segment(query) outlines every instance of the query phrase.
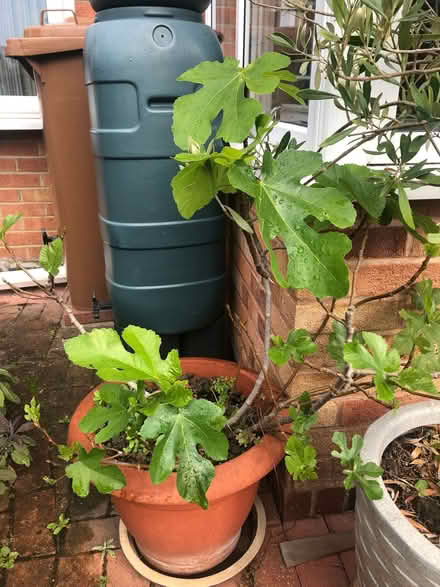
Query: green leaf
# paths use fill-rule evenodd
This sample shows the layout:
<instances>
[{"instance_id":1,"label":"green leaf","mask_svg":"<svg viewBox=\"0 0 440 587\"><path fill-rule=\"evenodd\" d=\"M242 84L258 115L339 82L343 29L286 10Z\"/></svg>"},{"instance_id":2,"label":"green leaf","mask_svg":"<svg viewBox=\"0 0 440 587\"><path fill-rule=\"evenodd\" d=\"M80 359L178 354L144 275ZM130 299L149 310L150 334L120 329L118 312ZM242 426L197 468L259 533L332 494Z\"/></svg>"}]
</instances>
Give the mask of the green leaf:
<instances>
[{"instance_id":1,"label":"green leaf","mask_svg":"<svg viewBox=\"0 0 440 587\"><path fill-rule=\"evenodd\" d=\"M339 132L335 133L326 139L320 144L320 148L324 148L337 143L338 142L342 140L348 136L353 132L354 128L355 127L351 127L349 128Z\"/></svg>"},{"instance_id":2,"label":"green leaf","mask_svg":"<svg viewBox=\"0 0 440 587\"><path fill-rule=\"evenodd\" d=\"M274 44L288 49L290 50L294 50L295 48L295 44L287 35L277 32L279 33L274 33L270 35L270 37Z\"/></svg>"},{"instance_id":3,"label":"green leaf","mask_svg":"<svg viewBox=\"0 0 440 587\"><path fill-rule=\"evenodd\" d=\"M385 379L382 375L378 374L374 379L375 384L376 388L376 396L379 400L390 404L394 401L395 391L395 385L388 380Z\"/></svg>"},{"instance_id":4,"label":"green leaf","mask_svg":"<svg viewBox=\"0 0 440 587\"><path fill-rule=\"evenodd\" d=\"M302 98L300 94L300 90L295 86L291 84L281 83L279 85L279 89L286 93L288 95L299 103L304 105L304 101Z\"/></svg>"},{"instance_id":5,"label":"green leaf","mask_svg":"<svg viewBox=\"0 0 440 587\"><path fill-rule=\"evenodd\" d=\"M31 421L38 425L40 417L40 405L34 396L31 400L30 404L24 404L24 417L27 421Z\"/></svg>"},{"instance_id":6,"label":"green leaf","mask_svg":"<svg viewBox=\"0 0 440 587\"><path fill-rule=\"evenodd\" d=\"M415 488L417 489L419 498L420 497L422 497L426 496L426 491L429 487L428 481L421 479L415 483Z\"/></svg>"},{"instance_id":7,"label":"green leaf","mask_svg":"<svg viewBox=\"0 0 440 587\"><path fill-rule=\"evenodd\" d=\"M269 51L245 68L240 67L238 60L226 56L224 63L205 61L181 75L178 80L204 85L201 89L192 94L188 94L177 99L174 104L173 132L175 144L186 151L190 136L199 144L204 144L212 134L212 123L219 113L224 112L216 136L227 142L242 142L248 135L262 109L261 104L255 99L245 97L245 87L256 94L270 94L277 88L282 78L278 75L267 75L288 67L290 60L287 56Z\"/></svg>"},{"instance_id":8,"label":"green leaf","mask_svg":"<svg viewBox=\"0 0 440 587\"><path fill-rule=\"evenodd\" d=\"M307 100L318 100L335 99L339 97L334 94L324 91L313 89L303 89L299 91L301 97Z\"/></svg>"},{"instance_id":9,"label":"green leaf","mask_svg":"<svg viewBox=\"0 0 440 587\"><path fill-rule=\"evenodd\" d=\"M2 392L3 393L5 398L10 401L16 404L20 404L22 402L21 401L18 395L13 392L8 384L0 382L0 392Z\"/></svg>"},{"instance_id":10,"label":"green leaf","mask_svg":"<svg viewBox=\"0 0 440 587\"><path fill-rule=\"evenodd\" d=\"M349 449L345 432L335 431L332 437L332 442L340 448L340 452L333 450L331 453L332 456L340 460L343 467L345 467L353 463L360 458L360 453L363 443L362 436L355 434L352 439L352 445Z\"/></svg>"},{"instance_id":11,"label":"green leaf","mask_svg":"<svg viewBox=\"0 0 440 587\"><path fill-rule=\"evenodd\" d=\"M318 413L310 413L302 409L298 409L292 406L289 410L289 416L292 420L292 424L291 428L293 433L300 436L304 436L308 431L316 422L318 417Z\"/></svg>"},{"instance_id":12,"label":"green leaf","mask_svg":"<svg viewBox=\"0 0 440 587\"><path fill-rule=\"evenodd\" d=\"M427 326L423 315L415 312L404 310L402 310L398 313L405 322L405 328L403 329L394 337L392 345L401 355L405 355L409 354L414 346L425 349L429 346L423 336L423 332Z\"/></svg>"},{"instance_id":13,"label":"green leaf","mask_svg":"<svg viewBox=\"0 0 440 587\"><path fill-rule=\"evenodd\" d=\"M405 223L411 228L415 231L415 226L411 208L409 202L407 195L405 191L400 184L398 187L398 198L400 211Z\"/></svg>"},{"instance_id":14,"label":"green leaf","mask_svg":"<svg viewBox=\"0 0 440 587\"><path fill-rule=\"evenodd\" d=\"M329 0L328 4L330 5L331 10L335 16L337 22L340 27L344 27L346 16L347 18L347 9L344 0Z\"/></svg>"},{"instance_id":15,"label":"green leaf","mask_svg":"<svg viewBox=\"0 0 440 587\"><path fill-rule=\"evenodd\" d=\"M212 168L208 164L202 163L198 163L182 168L173 178L171 182L174 197L180 214L187 219L192 217L195 212L204 207L215 197L217 191L212 172Z\"/></svg>"},{"instance_id":16,"label":"green leaf","mask_svg":"<svg viewBox=\"0 0 440 587\"><path fill-rule=\"evenodd\" d=\"M64 513L60 514L57 521L48 524L47 527L51 531L54 536L58 535L61 531L70 526L70 518L65 518Z\"/></svg>"},{"instance_id":17,"label":"green leaf","mask_svg":"<svg viewBox=\"0 0 440 587\"><path fill-rule=\"evenodd\" d=\"M14 483L17 477L15 470L9 465L5 467L0 467L0 481L3 482Z\"/></svg>"},{"instance_id":18,"label":"green leaf","mask_svg":"<svg viewBox=\"0 0 440 587\"><path fill-rule=\"evenodd\" d=\"M22 216L22 214L11 214L4 217L2 223L0 227L0 240L4 239L7 231L14 225L15 225Z\"/></svg>"},{"instance_id":19,"label":"green leaf","mask_svg":"<svg viewBox=\"0 0 440 587\"><path fill-rule=\"evenodd\" d=\"M11 453L11 457L13 461L17 464L22 465L29 467L31 461L29 449L24 445L17 442L12 443L14 447Z\"/></svg>"},{"instance_id":20,"label":"green leaf","mask_svg":"<svg viewBox=\"0 0 440 587\"><path fill-rule=\"evenodd\" d=\"M251 227L243 217L232 208L226 205L224 205L224 207L228 214L235 223L243 230L251 234L253 234L253 230Z\"/></svg>"},{"instance_id":21,"label":"green leaf","mask_svg":"<svg viewBox=\"0 0 440 587\"><path fill-rule=\"evenodd\" d=\"M439 243L440 245L440 233L428 233L426 236L427 239L429 243L438 245Z\"/></svg>"},{"instance_id":22,"label":"green leaf","mask_svg":"<svg viewBox=\"0 0 440 587\"><path fill-rule=\"evenodd\" d=\"M435 350L431 352L421 353L415 356L411 364L411 366L417 369L431 373L438 371L440 371L440 360L439 356Z\"/></svg>"},{"instance_id":23,"label":"green leaf","mask_svg":"<svg viewBox=\"0 0 440 587\"><path fill-rule=\"evenodd\" d=\"M12 375L10 373L8 370L1 368L0 369L0 378L6 379L9 383L14 383L14 384L18 382L18 379Z\"/></svg>"},{"instance_id":24,"label":"green leaf","mask_svg":"<svg viewBox=\"0 0 440 587\"><path fill-rule=\"evenodd\" d=\"M378 13L383 16L385 16L385 14L383 6L383 1L381 0L362 0L363 3L374 11ZM384 0L387 1L389 0Z\"/></svg>"},{"instance_id":25,"label":"green leaf","mask_svg":"<svg viewBox=\"0 0 440 587\"><path fill-rule=\"evenodd\" d=\"M177 488L182 498L190 502L198 504L206 510L208 503L205 495L215 472L213 464L199 453L197 447L201 446L208 457L216 461L222 461L226 459L228 454L228 442L226 436L221 431L226 421L221 408L206 400L192 400L188 405L181 409L167 405L161 405L157 410L154 415L146 419L140 431L141 437L157 440L153 453L150 469L150 476L153 483L157 484L167 479L173 470L177 468Z\"/></svg>"},{"instance_id":26,"label":"green leaf","mask_svg":"<svg viewBox=\"0 0 440 587\"><path fill-rule=\"evenodd\" d=\"M40 259L39 259L41 267L54 277L58 275L60 267L63 262L63 241L61 238L57 238L48 244L43 246L40 251Z\"/></svg>"},{"instance_id":27,"label":"green leaf","mask_svg":"<svg viewBox=\"0 0 440 587\"><path fill-rule=\"evenodd\" d=\"M65 341L64 346L69 359L77 365L96 370L99 377L104 380L126 382L137 380L144 380L156 383L162 391L166 392L182 374L178 355L176 350L170 352L166 359L162 359L159 351L161 343L160 337L154 331L130 325L123 330L122 339L136 352L132 353L125 349L117 332L112 329L97 329Z\"/></svg>"},{"instance_id":28,"label":"green leaf","mask_svg":"<svg viewBox=\"0 0 440 587\"><path fill-rule=\"evenodd\" d=\"M285 460L286 468L294 480L312 480L317 479L316 466L316 451L307 438L299 435L292 434L289 438L285 448L286 455Z\"/></svg>"},{"instance_id":29,"label":"green leaf","mask_svg":"<svg viewBox=\"0 0 440 587\"><path fill-rule=\"evenodd\" d=\"M383 491L381 487L378 482L374 480L364 479L360 479L359 484L362 489L368 498L368 499L375 500L382 499L383 495Z\"/></svg>"},{"instance_id":30,"label":"green leaf","mask_svg":"<svg viewBox=\"0 0 440 587\"><path fill-rule=\"evenodd\" d=\"M75 442L70 445L65 445L61 444L57 445L58 457L65 461L69 461L73 459L74 456L80 452L81 448L80 443Z\"/></svg>"},{"instance_id":31,"label":"green leaf","mask_svg":"<svg viewBox=\"0 0 440 587\"><path fill-rule=\"evenodd\" d=\"M374 218L379 218L384 211L386 200L386 193L381 193L375 181L377 178L377 172L371 170L367 167L354 164L347 164L343 165L334 165L329 169L317 177L317 184L324 187L332 187L338 190L351 200L357 202Z\"/></svg>"},{"instance_id":32,"label":"green leaf","mask_svg":"<svg viewBox=\"0 0 440 587\"><path fill-rule=\"evenodd\" d=\"M273 346L269 350L269 357L274 364L281 365L293 358L296 362L303 363L304 357L312 354L317 351L317 346L312 340L310 335L306 329L299 329L290 331L285 343L278 337L272 337Z\"/></svg>"},{"instance_id":33,"label":"green leaf","mask_svg":"<svg viewBox=\"0 0 440 587\"><path fill-rule=\"evenodd\" d=\"M79 424L79 429L86 434L93 433L100 429L95 438L95 442L99 444L103 443L119 435L127 426L130 420L129 411L128 412L129 405L128 398L134 394L124 386L116 384L107 384L100 387L99 391L101 399L110 405L102 406L93 406L81 420Z\"/></svg>"},{"instance_id":34,"label":"green leaf","mask_svg":"<svg viewBox=\"0 0 440 587\"><path fill-rule=\"evenodd\" d=\"M338 190L331 188L320 189L302 185L301 179L318 171L323 166L321 157L318 153L303 151L288 150L282 153L273 163L272 172L261 180L257 179L246 164L239 162L230 168L228 175L232 185L255 198L257 215L259 219L262 237L271 254L272 268L277 280L281 285L299 289L307 287L316 297L345 296L348 290L348 271L343 259L351 247L351 243L345 235L332 232L320 234L306 224L305 219L312 216L322 221L328 220L340 228L351 226L355 218L355 212L351 203ZM275 255L272 250L272 240L276 237L280 237L286 247L289 261L286 276L282 275Z\"/></svg>"},{"instance_id":35,"label":"green leaf","mask_svg":"<svg viewBox=\"0 0 440 587\"><path fill-rule=\"evenodd\" d=\"M373 369L376 373L374 380L377 398L383 401L389 403L393 402L395 385L387 379L387 374L396 371L400 369L400 357L398 351L393 347L390 351L384 338L376 334L368 332L363 332L362 336L371 351L371 354L364 345L357 342L345 343L344 348L344 360L356 369Z\"/></svg>"},{"instance_id":36,"label":"green leaf","mask_svg":"<svg viewBox=\"0 0 440 587\"><path fill-rule=\"evenodd\" d=\"M423 184L438 186L440 186L440 176L432 173L426 174L428 175L423 176L422 180L421 180Z\"/></svg>"},{"instance_id":37,"label":"green leaf","mask_svg":"<svg viewBox=\"0 0 440 587\"><path fill-rule=\"evenodd\" d=\"M420 391L437 396L440 394L433 381L432 375L428 372L412 366L402 371L394 380L401 386L410 391Z\"/></svg>"},{"instance_id":38,"label":"green leaf","mask_svg":"<svg viewBox=\"0 0 440 587\"><path fill-rule=\"evenodd\" d=\"M274 158L276 158L284 151L289 148L289 144L291 139L291 135L290 131L287 131L283 136L279 144L278 145L274 154Z\"/></svg>"},{"instance_id":39,"label":"green leaf","mask_svg":"<svg viewBox=\"0 0 440 587\"><path fill-rule=\"evenodd\" d=\"M373 462L369 462L362 464L358 469L358 470L361 474L370 476L371 477L379 477L383 474L384 470Z\"/></svg>"},{"instance_id":40,"label":"green leaf","mask_svg":"<svg viewBox=\"0 0 440 587\"><path fill-rule=\"evenodd\" d=\"M119 468L113 465L102 465L101 462L106 456L104 451L94 448L88 453L81 447L78 459L75 463L67 466L65 470L66 476L72 480L72 490L80 497L87 497L90 489L90 483L92 483L100 493L106 494L120 489L125 486L125 479Z\"/></svg>"},{"instance_id":41,"label":"green leaf","mask_svg":"<svg viewBox=\"0 0 440 587\"><path fill-rule=\"evenodd\" d=\"M371 354L363 344L356 342L345 343L344 348L344 360L356 369L374 369L378 371L391 372L398 370L400 366L400 356L396 349L389 350L385 339L379 335L369 332L363 332L362 337L370 349Z\"/></svg>"}]
</instances>

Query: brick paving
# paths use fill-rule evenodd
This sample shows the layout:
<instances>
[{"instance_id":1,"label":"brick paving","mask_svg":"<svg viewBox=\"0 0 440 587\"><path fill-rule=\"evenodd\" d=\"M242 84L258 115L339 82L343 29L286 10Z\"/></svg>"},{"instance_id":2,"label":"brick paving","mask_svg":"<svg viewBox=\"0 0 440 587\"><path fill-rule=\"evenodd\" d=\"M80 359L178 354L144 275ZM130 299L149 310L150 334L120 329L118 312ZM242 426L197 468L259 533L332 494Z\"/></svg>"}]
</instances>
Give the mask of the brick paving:
<instances>
[{"instance_id":1,"label":"brick paving","mask_svg":"<svg viewBox=\"0 0 440 587\"><path fill-rule=\"evenodd\" d=\"M61 477L62 472L47 441L35 431L31 433L37 443L32 450L33 461L30 468L16 466L19 476L9 499L0 496L0 541L6 540L20 555L13 569L0 571L0 587L34 586L39 587L160 587L143 578L127 563L119 545L118 522L108 497L93 493L90 499L83 500L73 495L66 478L53 487L47 487L41 476ZM74 328L63 326L59 308L52 302L23 299L6 292L0 292L0 367L6 366L21 379L15 389L25 403L35 394L42 406L42 421L58 443L65 442L66 423L74 408L96 382L93 372L71 366L63 352L62 339L76 334ZM282 524L271 494L266 483L262 496L268 519L267 535L262 549L250 566L240 576L223 583L224 587L349 587L355 577L354 553L350 551L309 562L287 569L281 557L279 543L291 539L324 535L330 532L346 532L354 526L353 513L329 514ZM61 512L71 519L71 526L55 539L46 527L49 522L55 521ZM105 542L109 548L102 549Z\"/></svg>"}]
</instances>

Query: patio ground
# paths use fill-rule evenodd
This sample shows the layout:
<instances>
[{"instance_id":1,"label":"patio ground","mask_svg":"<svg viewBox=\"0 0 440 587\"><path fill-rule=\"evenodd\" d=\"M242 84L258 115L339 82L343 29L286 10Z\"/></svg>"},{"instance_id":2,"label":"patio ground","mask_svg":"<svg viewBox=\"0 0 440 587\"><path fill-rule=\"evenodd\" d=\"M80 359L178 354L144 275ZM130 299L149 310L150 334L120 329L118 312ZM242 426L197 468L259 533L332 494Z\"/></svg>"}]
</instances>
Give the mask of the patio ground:
<instances>
[{"instance_id":1,"label":"patio ground","mask_svg":"<svg viewBox=\"0 0 440 587\"><path fill-rule=\"evenodd\" d=\"M45 484L41 477L61 477L62 472L47 441L36 430L33 434L37 444L32 451L33 461L30 468L21 467L14 490L8 498L0 496L0 541L7 541L20 555L13 569L0 571L0 587L45 586L118 587L159 587L143 578L129 566L119 546L118 535L118 518L108 497L96 494L84 501L72 494L68 480L62 479L54 488ZM63 326L61 312L55 302L27 300L6 292L0 292L0 367L7 367L21 380L15 389L25 403L34 395L41 401L42 421L58 443L65 442L67 423L74 408L96 381L93 372L70 365L63 351L63 339L76 334L75 328ZM265 504L268 521L266 540L258 556L242 575L224 583L222 587L348 587L354 577L354 552L349 551L287 569L281 558L279 543L288 540L350 530L354 522L352 512L305 519L284 526L280 521L271 494L263 490L261 496ZM46 526L57 519L61 512L71 519L70 527L55 539Z\"/></svg>"}]
</instances>

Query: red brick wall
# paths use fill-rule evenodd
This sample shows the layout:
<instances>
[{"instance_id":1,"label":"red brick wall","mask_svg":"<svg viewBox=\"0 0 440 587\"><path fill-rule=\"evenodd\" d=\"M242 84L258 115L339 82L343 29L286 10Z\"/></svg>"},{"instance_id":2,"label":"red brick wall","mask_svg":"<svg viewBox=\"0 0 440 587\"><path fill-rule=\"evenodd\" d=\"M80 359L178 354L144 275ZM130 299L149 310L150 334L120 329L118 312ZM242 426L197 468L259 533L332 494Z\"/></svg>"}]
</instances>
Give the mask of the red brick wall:
<instances>
[{"instance_id":1,"label":"red brick wall","mask_svg":"<svg viewBox=\"0 0 440 587\"><path fill-rule=\"evenodd\" d=\"M332 433L336 430L345 430L349 436L354 433L363 433L370 422L382 414L386 409L361 395L356 394L347 398L341 398L328 403L320 413L317 425L312 431L313 440L318 452L318 481L293 482L282 467L277 477L280 487L276 494L281 501L280 510L284 518L301 517L308 514L333 512L342 506L343 497L341 471L336 461L330 457ZM355 301L364 296L388 291L403 284L419 267L424 257L423 250L418 243L396 224L388 227L373 227L370 232L364 260L358 275ZM263 292L260 279L256 273L243 235L235 231L235 245L233 249L233 308L247 328L249 337L234 332L234 345L237 360L243 365L259 371L263 350ZM306 328L312 333L316 332L324 316L324 312L310 294L285 290L274 284L272 288L273 308L273 333L284 337L292 328ZM387 337L396 333L403 325L397 311L404 305L409 305L409 295L404 295L364 304L355 315L355 329L376 331ZM312 388L325 389L330 381L329 377L304 366L287 391L293 397ZM436 222L440 222L440 200L413 202L413 208L416 212L432 216ZM291 367L285 366L280 369L270 368L271 379L280 387L284 385L292 371ZM433 258L424 276L432 279L436 286L440 287L440 258ZM334 313L343 318L348 299L338 300ZM329 328L316 340L323 351L328 341ZM399 400L403 403L421 399L399 392ZM328 359L322 354L314 356L312 362L319 365ZM357 238L354 243L354 253L359 248ZM355 261L352 254L349 263L352 268Z\"/></svg>"},{"instance_id":2,"label":"red brick wall","mask_svg":"<svg viewBox=\"0 0 440 587\"><path fill-rule=\"evenodd\" d=\"M93 22L95 13L88 0L75 0L75 10L77 17L81 20L82 24L89 22Z\"/></svg>"},{"instance_id":3,"label":"red brick wall","mask_svg":"<svg viewBox=\"0 0 440 587\"><path fill-rule=\"evenodd\" d=\"M217 0L216 9L216 30L220 31L224 36L222 47L224 55L234 57L236 56L235 38L236 20L236 0Z\"/></svg>"},{"instance_id":4,"label":"red brick wall","mask_svg":"<svg viewBox=\"0 0 440 587\"><path fill-rule=\"evenodd\" d=\"M56 223L51 179L48 172L46 155L41 131L0 131L0 219L9 214L22 213L23 217L8 234L8 242L20 260L38 260L41 243L41 228L54 233L56 229ZM4 248L0 246L0 258L6 258Z\"/></svg>"}]
</instances>

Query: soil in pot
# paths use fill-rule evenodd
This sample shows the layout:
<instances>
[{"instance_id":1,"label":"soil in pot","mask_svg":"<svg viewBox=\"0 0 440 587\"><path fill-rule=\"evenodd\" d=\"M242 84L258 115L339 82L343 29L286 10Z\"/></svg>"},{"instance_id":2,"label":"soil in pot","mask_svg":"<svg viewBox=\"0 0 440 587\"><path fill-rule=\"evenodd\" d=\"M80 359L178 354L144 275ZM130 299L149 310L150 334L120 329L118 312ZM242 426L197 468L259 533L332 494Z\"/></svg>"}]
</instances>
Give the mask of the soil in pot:
<instances>
[{"instance_id":1,"label":"soil in pot","mask_svg":"<svg viewBox=\"0 0 440 587\"><path fill-rule=\"evenodd\" d=\"M224 416L228 418L243 404L243 396L238 392L234 390L234 379L227 377L203 377L187 373L186 377L195 399L205 399L216 403L224 408ZM242 454L262 438L261 432L257 429L253 432L247 432L258 420L260 410L256 407L251 407L243 420L243 430L238 430L227 427L223 430L228 439L229 446L228 461ZM152 452L154 448L154 442L137 438L133 445L134 450L127 451L128 440L124 433L108 442L104 446L126 453L126 457L118 456L118 462L138 465L148 467L151 461ZM209 458L203 452L199 446L199 451L205 458Z\"/></svg>"},{"instance_id":2,"label":"soil in pot","mask_svg":"<svg viewBox=\"0 0 440 587\"><path fill-rule=\"evenodd\" d=\"M383 478L389 494L400 511L414 527L419 530L432 544L440 547L440 435L438 427L420 427L410 431L391 442L384 452L381 464L384 470Z\"/></svg>"}]
</instances>

